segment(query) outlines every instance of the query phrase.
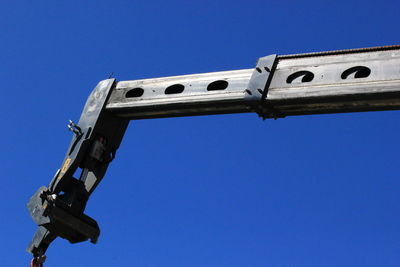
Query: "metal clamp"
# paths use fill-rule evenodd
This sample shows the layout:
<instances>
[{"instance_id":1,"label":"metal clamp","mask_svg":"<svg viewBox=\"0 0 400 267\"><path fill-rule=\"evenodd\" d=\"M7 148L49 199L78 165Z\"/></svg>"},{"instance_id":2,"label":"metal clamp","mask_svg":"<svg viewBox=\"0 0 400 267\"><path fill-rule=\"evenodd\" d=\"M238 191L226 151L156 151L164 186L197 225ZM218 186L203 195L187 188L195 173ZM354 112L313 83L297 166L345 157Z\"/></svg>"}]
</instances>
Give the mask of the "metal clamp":
<instances>
[{"instance_id":1,"label":"metal clamp","mask_svg":"<svg viewBox=\"0 0 400 267\"><path fill-rule=\"evenodd\" d=\"M247 95L245 98L250 104L254 110L258 115L264 119L268 117L272 117L276 119L286 117L282 113L277 110L269 103L267 101L268 90L272 80L273 74L276 68L278 61L277 55L276 54L264 57L258 59L257 64L255 68L249 81L248 86L246 90Z\"/></svg>"},{"instance_id":2,"label":"metal clamp","mask_svg":"<svg viewBox=\"0 0 400 267\"><path fill-rule=\"evenodd\" d=\"M79 136L82 135L82 131L80 127L75 124L72 120L69 120L69 124L67 126L70 132L71 130L75 135Z\"/></svg>"}]
</instances>

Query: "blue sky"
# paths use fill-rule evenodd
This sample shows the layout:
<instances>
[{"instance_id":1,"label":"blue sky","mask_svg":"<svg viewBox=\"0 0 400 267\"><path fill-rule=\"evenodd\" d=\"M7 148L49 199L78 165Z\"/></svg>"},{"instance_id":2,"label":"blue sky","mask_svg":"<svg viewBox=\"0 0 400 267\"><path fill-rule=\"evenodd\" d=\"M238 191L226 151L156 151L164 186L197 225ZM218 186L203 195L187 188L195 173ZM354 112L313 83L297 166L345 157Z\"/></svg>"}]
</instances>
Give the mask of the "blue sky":
<instances>
[{"instance_id":1,"label":"blue sky","mask_svg":"<svg viewBox=\"0 0 400 267\"><path fill-rule=\"evenodd\" d=\"M98 221L102 231L98 244L84 243L73 245L62 239L56 240L48 251L47 266L323 266L374 266L387 267L400 265L399 150L400 112L393 111L296 117L263 121L254 114L244 114L132 121L120 149L105 178L92 196L87 207L87 213ZM107 78L112 71L118 80L128 80L253 67L259 56L399 44L400 3L396 1L165 1L2 1L0 11L0 51L3 101L0 110L2 149L0 171L1 205L0 230L3 266L28 266L31 257L25 250L36 228L25 207L29 198L39 186L47 185L62 161L71 137L65 126L69 118L77 121L87 97L98 81Z\"/></svg>"}]
</instances>

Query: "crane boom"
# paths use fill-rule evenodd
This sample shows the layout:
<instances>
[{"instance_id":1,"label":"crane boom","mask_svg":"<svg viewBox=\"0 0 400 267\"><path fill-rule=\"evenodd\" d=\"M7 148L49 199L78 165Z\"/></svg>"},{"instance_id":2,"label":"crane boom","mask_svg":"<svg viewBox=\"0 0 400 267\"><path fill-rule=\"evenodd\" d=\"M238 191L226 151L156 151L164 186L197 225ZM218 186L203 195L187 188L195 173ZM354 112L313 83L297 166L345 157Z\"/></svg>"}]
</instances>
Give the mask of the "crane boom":
<instances>
[{"instance_id":1,"label":"crane boom","mask_svg":"<svg viewBox=\"0 0 400 267\"><path fill-rule=\"evenodd\" d=\"M248 90L249 83L255 74L265 75L270 74L263 68L249 69L149 79L118 82L105 108L115 115L132 119L142 119L163 117L202 115L228 113L257 112L253 102L264 98L264 103L268 108L262 110L260 115L267 118L287 116L313 114L400 109L400 46L394 46L363 49L358 49L271 57L267 59L275 62L276 67L269 86L266 90L264 84L260 84L258 90ZM251 93L256 97L250 98ZM265 59L261 58L258 64Z\"/></svg>"},{"instance_id":2,"label":"crane boom","mask_svg":"<svg viewBox=\"0 0 400 267\"><path fill-rule=\"evenodd\" d=\"M169 117L232 113L255 112L262 118L278 118L297 115L400 109L400 46L388 46L369 48L282 56L272 55L258 59L256 68L239 70L129 81L119 81L108 79L100 82L89 96L78 123L70 121L69 128L74 134L62 165L48 186L40 187L28 202L28 209L33 219L39 227L27 250L37 258L42 257L50 244L56 237L62 237L74 243L90 240L95 243L100 233L97 222L84 213L88 199L105 174L109 164L114 158L130 120Z\"/></svg>"}]
</instances>

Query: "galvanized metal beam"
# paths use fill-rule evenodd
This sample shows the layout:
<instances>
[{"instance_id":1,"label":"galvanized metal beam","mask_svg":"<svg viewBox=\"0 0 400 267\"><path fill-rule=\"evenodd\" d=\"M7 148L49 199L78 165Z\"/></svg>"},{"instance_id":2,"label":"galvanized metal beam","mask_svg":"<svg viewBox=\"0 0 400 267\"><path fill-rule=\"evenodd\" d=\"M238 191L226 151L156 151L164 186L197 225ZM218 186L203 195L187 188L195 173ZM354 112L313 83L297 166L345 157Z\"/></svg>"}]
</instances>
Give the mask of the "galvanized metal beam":
<instances>
[{"instance_id":1,"label":"galvanized metal beam","mask_svg":"<svg viewBox=\"0 0 400 267\"><path fill-rule=\"evenodd\" d=\"M257 112L262 116L268 118L312 114L367 111L400 109L400 46L370 48L292 55L269 57L269 62L257 65L255 69L248 69L189 75L129 81L121 81L116 84L106 105L106 109L118 116L133 119L138 119L232 113ZM268 87L254 88L254 73L261 75L265 75L264 82L271 76Z\"/></svg>"}]
</instances>

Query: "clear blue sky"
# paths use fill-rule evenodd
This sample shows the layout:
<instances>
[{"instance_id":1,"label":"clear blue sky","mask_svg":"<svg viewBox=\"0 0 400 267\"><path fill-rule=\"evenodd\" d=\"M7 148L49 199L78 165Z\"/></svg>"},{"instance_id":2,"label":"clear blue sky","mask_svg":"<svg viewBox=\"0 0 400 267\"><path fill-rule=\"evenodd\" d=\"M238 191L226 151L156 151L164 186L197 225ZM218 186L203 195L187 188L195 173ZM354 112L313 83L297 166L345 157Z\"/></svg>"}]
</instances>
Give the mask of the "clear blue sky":
<instances>
[{"instance_id":1,"label":"clear blue sky","mask_svg":"<svg viewBox=\"0 0 400 267\"><path fill-rule=\"evenodd\" d=\"M399 152L400 111L296 117L264 122L252 114L227 115L135 121L131 122L120 149L105 178L88 202L87 213L98 221L102 231L98 244L84 243L72 245L60 238L49 248L47 266L223 266L386 267L400 267L400 205ZM25 250L36 228L25 206L29 198L39 186L48 184L54 173L60 166L71 137L66 127L68 119L78 120L87 96L99 80L106 79L111 71L118 80L124 80L247 68L253 67L258 57L276 53L281 54L399 44L400 5L399 1L182 1L31 1L3 0L0 10L0 59L2 103L0 107L1 130L0 181L1 194L0 241L2 266L28 266L31 257Z\"/></svg>"}]
</instances>

